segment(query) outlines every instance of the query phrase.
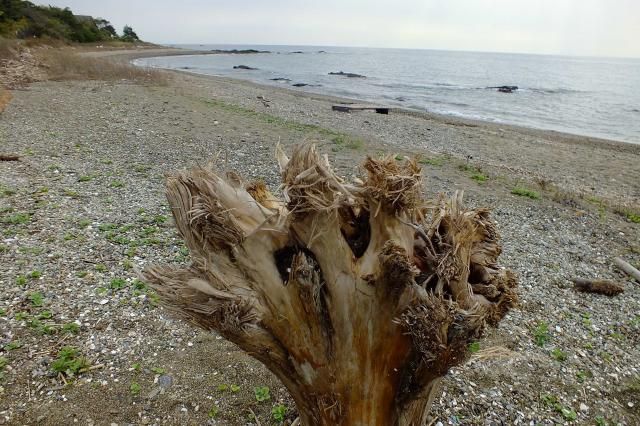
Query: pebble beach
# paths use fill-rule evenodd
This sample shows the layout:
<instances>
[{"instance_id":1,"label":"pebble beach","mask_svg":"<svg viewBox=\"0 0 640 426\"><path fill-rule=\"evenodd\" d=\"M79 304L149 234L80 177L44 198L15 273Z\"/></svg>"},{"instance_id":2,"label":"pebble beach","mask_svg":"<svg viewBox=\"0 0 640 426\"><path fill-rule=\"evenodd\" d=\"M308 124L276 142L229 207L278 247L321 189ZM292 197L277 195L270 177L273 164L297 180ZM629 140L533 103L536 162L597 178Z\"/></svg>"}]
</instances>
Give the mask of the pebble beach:
<instances>
[{"instance_id":1,"label":"pebble beach","mask_svg":"<svg viewBox=\"0 0 640 426\"><path fill-rule=\"evenodd\" d=\"M287 423L296 419L294 404L283 386L259 363L216 334L201 331L168 315L145 284L137 279L137 272L150 263L189 263L189 254L173 227L163 187L167 173L211 161L248 179L262 179L277 193L280 175L273 154L278 143L288 150L296 143L314 143L330 158L338 174L349 179L362 174L359 166L367 155L395 155L397 160L417 156L423 169L425 192L431 196L463 189L469 207L489 207L501 233L504 250L500 262L518 274L520 304L474 348L470 362L452 370L443 382L443 393L434 403L432 424L489 425L640 424L640 284L614 267L614 256L640 267L640 145L395 109L388 116L369 111L349 113L331 111L332 104L353 101L231 79L165 71L164 82L140 84L127 80L48 80L43 77L11 93L12 98L0 116L0 153L18 153L21 160L0 162L0 360L5 359L0 382L0 424L196 424L239 425L274 424L273 407L285 406ZM615 297L575 292L571 278L610 279L624 285L625 292ZM63 347L73 347L84 362L70 378L53 369ZM84 53L122 63L137 57L172 54L174 49L126 51ZM256 387L269 387L269 400L257 402Z\"/></svg>"}]
</instances>

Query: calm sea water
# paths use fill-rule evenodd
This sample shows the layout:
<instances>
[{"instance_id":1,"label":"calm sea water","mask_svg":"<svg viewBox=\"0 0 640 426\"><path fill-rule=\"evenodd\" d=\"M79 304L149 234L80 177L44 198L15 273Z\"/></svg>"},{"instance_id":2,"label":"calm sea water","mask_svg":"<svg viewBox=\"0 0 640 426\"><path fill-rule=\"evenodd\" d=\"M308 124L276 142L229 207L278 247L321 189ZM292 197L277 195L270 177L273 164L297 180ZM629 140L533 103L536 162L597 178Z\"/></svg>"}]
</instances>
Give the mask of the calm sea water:
<instances>
[{"instance_id":1,"label":"calm sea water","mask_svg":"<svg viewBox=\"0 0 640 426\"><path fill-rule=\"evenodd\" d=\"M591 58L538 55L394 49L292 46L182 45L178 47L201 50L253 48L273 52L248 55L196 55L139 59L136 64L173 69L187 69L191 72L244 79L259 83L394 105L417 110L544 129L549 129L640 144L640 59ZM501 93L489 86L518 85L518 90L512 93ZM367 78L351 78L327 74L340 71L361 74ZM237 65L246 65L259 70L232 69ZM295 88L294 83L305 83L310 86ZM285 78L291 81L274 81L273 78Z\"/></svg>"}]
</instances>

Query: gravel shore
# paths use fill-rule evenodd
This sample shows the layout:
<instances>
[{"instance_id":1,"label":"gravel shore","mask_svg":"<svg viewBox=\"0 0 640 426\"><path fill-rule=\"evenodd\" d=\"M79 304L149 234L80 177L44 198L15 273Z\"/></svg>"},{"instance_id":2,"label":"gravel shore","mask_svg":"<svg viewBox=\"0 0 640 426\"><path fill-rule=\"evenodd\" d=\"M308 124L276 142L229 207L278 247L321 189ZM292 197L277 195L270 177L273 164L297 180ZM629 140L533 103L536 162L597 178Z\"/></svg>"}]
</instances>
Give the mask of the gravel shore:
<instances>
[{"instance_id":1,"label":"gravel shore","mask_svg":"<svg viewBox=\"0 0 640 426\"><path fill-rule=\"evenodd\" d=\"M433 424L491 425L506 424L640 424L640 285L616 270L611 260L617 255L640 266L640 224L634 222L640 196L640 146L515 127L397 111L388 114L331 112L331 98L226 79L171 72L168 85L144 86L125 81L38 82L12 93L13 98L0 117L1 153L20 153L22 161L0 162L0 424L242 424L276 424L271 409L283 404L289 422L295 418L294 406L284 387L260 364L217 335L203 332L167 316L135 272L150 263L187 263L188 254L174 230L163 191L165 174L216 158L222 168L238 170L245 178L262 178L276 191L279 173L273 157L275 145L315 141L343 176L360 175L358 164L369 154L422 155L426 190L430 194L464 189L468 205L490 207L504 241L503 264L519 274L521 305L481 342L470 362L446 376L442 395L435 403ZM612 279L624 284L625 292L615 298L574 292L572 277ZM258 403L254 388L267 386L271 398ZM55 372L63 360L75 374Z\"/></svg>"}]
</instances>

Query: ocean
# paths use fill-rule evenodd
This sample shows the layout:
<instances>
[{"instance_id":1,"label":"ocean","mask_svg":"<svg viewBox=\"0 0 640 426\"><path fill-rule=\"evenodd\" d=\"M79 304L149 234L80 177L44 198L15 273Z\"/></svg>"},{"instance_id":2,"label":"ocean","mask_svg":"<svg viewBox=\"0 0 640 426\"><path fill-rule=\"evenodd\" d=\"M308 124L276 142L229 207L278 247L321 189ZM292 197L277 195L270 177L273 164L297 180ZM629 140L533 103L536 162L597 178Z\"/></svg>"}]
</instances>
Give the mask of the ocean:
<instances>
[{"instance_id":1,"label":"ocean","mask_svg":"<svg viewBox=\"0 0 640 426\"><path fill-rule=\"evenodd\" d=\"M193 55L136 59L136 65L185 70L196 73L236 78L273 86L351 98L421 111L597 137L640 144L640 59L575 57L543 55L424 50L332 47L324 46L210 45L173 45L177 47L197 50L228 49L248 49L265 50L271 53L245 54ZM328 74L341 71L366 76L361 78ZM517 90L507 93L497 90L498 86L518 86ZM258 69L250 70L232 68L241 65ZM306 84L299 88L293 84Z\"/></svg>"}]
</instances>

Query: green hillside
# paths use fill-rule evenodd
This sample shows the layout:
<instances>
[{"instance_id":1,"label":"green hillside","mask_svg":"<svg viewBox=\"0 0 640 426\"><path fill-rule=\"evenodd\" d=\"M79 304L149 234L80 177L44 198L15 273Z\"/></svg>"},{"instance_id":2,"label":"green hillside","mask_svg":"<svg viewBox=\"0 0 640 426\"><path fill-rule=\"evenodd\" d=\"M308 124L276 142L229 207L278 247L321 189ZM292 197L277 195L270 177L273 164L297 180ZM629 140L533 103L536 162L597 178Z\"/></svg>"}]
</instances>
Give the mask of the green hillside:
<instances>
[{"instance_id":1,"label":"green hillside","mask_svg":"<svg viewBox=\"0 0 640 426\"><path fill-rule=\"evenodd\" d=\"M35 38L48 38L72 42L87 43L117 40L133 42L140 40L131 27L125 25L122 35L119 35L109 21L101 18L96 18L89 16L76 15L68 8L61 8L49 6L38 6L28 1L18 0L0 0L0 36L7 38L18 38L22 39Z\"/></svg>"}]
</instances>

